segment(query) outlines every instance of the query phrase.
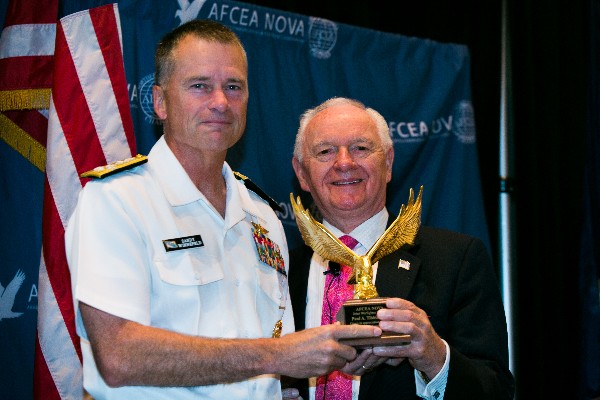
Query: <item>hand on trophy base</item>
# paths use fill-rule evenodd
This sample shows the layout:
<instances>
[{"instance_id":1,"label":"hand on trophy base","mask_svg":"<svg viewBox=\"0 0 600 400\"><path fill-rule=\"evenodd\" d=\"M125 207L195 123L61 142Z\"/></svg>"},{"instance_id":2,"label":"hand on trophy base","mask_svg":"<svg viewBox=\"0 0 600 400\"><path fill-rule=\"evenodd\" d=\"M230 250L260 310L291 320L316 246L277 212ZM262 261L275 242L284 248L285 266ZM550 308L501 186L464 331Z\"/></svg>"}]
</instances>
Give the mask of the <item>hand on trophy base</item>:
<instances>
[{"instance_id":1,"label":"hand on trophy base","mask_svg":"<svg viewBox=\"0 0 600 400\"><path fill-rule=\"evenodd\" d=\"M336 320L344 324L379 325L379 320L376 315L378 310L385 307L386 298L377 297L368 299L354 299L346 301L341 307L336 316ZM340 343L352 346L358 349L381 346L398 346L410 344L411 336L408 334L384 331L380 337L374 338L340 339Z\"/></svg>"}]
</instances>

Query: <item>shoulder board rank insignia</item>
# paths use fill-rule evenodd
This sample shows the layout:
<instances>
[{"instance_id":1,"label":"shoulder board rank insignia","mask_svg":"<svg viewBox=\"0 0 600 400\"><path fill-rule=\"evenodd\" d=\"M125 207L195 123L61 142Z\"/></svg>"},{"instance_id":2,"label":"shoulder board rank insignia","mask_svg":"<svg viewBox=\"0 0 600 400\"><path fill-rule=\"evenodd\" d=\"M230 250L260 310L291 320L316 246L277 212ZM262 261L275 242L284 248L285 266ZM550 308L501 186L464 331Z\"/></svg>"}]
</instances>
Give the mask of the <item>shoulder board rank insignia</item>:
<instances>
[{"instance_id":1,"label":"shoulder board rank insignia","mask_svg":"<svg viewBox=\"0 0 600 400\"><path fill-rule=\"evenodd\" d=\"M117 161L107 165L97 167L80 175L82 177L87 177L101 179L114 174L118 172L130 169L147 162L148 158L145 156L139 154L134 157L131 157L124 160Z\"/></svg>"},{"instance_id":2,"label":"shoulder board rank insignia","mask_svg":"<svg viewBox=\"0 0 600 400\"><path fill-rule=\"evenodd\" d=\"M254 183L246 176L238 172L233 171L234 175L238 180L242 180L248 189L254 192L269 203L269 204L275 211L284 212L284 209L273 199L269 196L258 186Z\"/></svg>"}]
</instances>

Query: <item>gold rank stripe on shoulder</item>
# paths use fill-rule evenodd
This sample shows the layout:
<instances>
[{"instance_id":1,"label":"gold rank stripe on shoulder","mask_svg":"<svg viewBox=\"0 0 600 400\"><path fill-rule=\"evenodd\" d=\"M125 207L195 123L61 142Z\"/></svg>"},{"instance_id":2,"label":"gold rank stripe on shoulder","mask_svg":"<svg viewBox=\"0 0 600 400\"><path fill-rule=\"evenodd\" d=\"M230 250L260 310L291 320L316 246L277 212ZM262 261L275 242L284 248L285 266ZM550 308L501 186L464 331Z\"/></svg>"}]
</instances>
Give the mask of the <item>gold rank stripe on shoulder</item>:
<instances>
[{"instance_id":1,"label":"gold rank stripe on shoulder","mask_svg":"<svg viewBox=\"0 0 600 400\"><path fill-rule=\"evenodd\" d=\"M134 157L131 157L124 160L117 161L107 165L97 167L80 175L82 177L87 177L101 179L121 171L127 170L147 162L148 157L139 154Z\"/></svg>"}]
</instances>

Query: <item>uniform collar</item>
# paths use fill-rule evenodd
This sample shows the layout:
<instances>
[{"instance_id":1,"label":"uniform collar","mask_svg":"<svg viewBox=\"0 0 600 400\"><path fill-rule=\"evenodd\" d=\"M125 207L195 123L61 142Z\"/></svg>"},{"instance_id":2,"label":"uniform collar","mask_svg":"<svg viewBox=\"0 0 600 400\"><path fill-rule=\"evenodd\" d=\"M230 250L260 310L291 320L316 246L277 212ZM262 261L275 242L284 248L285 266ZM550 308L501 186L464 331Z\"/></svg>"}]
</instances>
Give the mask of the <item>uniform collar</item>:
<instances>
[{"instance_id":1,"label":"uniform collar","mask_svg":"<svg viewBox=\"0 0 600 400\"><path fill-rule=\"evenodd\" d=\"M236 178L232 170L228 164L224 162L223 173L227 187L227 206L225 223L228 228L243 220L248 216L252 222L263 224L267 223L261 216L260 212L255 203L252 199L249 190L245 187L244 183Z\"/></svg>"},{"instance_id":2,"label":"uniform collar","mask_svg":"<svg viewBox=\"0 0 600 400\"><path fill-rule=\"evenodd\" d=\"M197 189L176 157L165 141L164 136L161 136L151 150L148 156L148 163L152 174L156 179L166 198L170 205L175 207L191 203L200 199L205 199L201 192Z\"/></svg>"},{"instance_id":3,"label":"uniform collar","mask_svg":"<svg viewBox=\"0 0 600 400\"><path fill-rule=\"evenodd\" d=\"M186 205L200 200L212 207L203 194L196 187L165 141L162 135L148 154L148 164L151 169L151 173L155 176L169 204L174 207ZM244 185L236 179L229 165L225 161L222 168L222 174L225 180L227 188L227 204L225 224L229 227L246 218L247 213L256 218L256 222L263 222L258 218L260 214Z\"/></svg>"}]
</instances>

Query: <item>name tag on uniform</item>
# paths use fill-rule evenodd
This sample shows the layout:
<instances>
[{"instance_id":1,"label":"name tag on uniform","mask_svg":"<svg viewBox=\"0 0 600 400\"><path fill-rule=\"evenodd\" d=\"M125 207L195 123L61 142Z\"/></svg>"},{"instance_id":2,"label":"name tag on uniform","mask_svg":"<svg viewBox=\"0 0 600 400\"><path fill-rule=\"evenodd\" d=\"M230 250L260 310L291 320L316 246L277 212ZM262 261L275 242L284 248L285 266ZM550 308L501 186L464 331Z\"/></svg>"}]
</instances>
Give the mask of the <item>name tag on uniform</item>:
<instances>
[{"instance_id":1,"label":"name tag on uniform","mask_svg":"<svg viewBox=\"0 0 600 400\"><path fill-rule=\"evenodd\" d=\"M167 252L174 251L182 250L192 248L205 246L200 235L194 235L190 236L163 240L163 244Z\"/></svg>"},{"instance_id":2,"label":"name tag on uniform","mask_svg":"<svg viewBox=\"0 0 600 400\"><path fill-rule=\"evenodd\" d=\"M286 276L284 261L278 245L265 235L269 232L259 224L252 222L253 229L252 227L253 238L259 255L259 259L264 263L270 266L280 273Z\"/></svg>"}]
</instances>

